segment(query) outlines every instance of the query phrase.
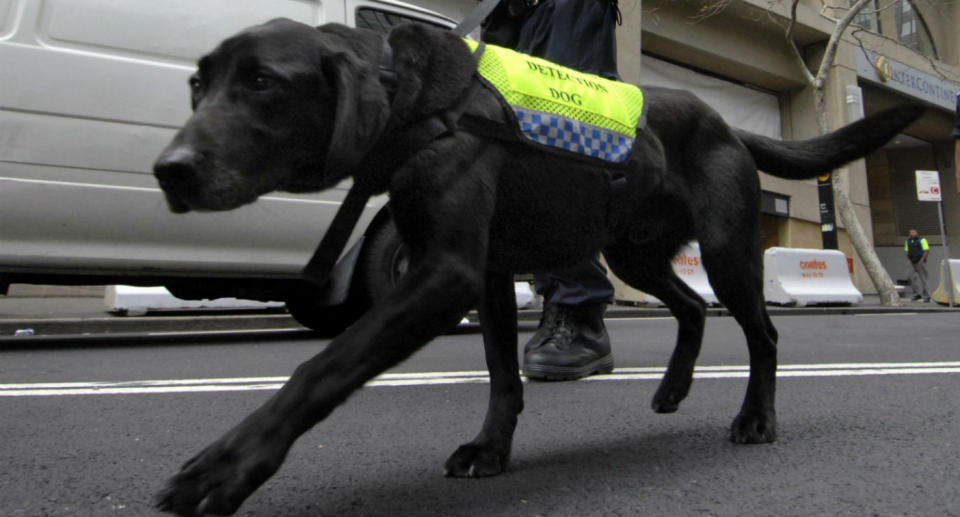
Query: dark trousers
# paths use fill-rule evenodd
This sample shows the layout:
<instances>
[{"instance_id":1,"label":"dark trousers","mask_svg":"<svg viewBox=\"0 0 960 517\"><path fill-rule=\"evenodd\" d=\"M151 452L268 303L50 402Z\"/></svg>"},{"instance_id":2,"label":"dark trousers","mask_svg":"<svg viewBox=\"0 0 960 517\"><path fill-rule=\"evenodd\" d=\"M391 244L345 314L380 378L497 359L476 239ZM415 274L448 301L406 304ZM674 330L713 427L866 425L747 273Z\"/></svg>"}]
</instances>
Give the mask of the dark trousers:
<instances>
[{"instance_id":1,"label":"dark trousers","mask_svg":"<svg viewBox=\"0 0 960 517\"><path fill-rule=\"evenodd\" d=\"M534 283L537 293L543 295L546 303L576 306L613 303L614 299L614 290L606 275L606 270L596 257L572 267L546 273L536 273L534 277Z\"/></svg>"},{"instance_id":2,"label":"dark trousers","mask_svg":"<svg viewBox=\"0 0 960 517\"><path fill-rule=\"evenodd\" d=\"M615 4L609 0L543 0L520 21L507 17L505 5L501 4L485 25L485 36L491 43L510 46L521 52L546 59L567 67L617 80L615 28L618 14ZM614 302L614 290L606 275L606 269L601 265L598 256L573 267L535 275L535 289L544 296L547 303L577 306ZM508 24L520 24L519 31L514 31Z\"/></svg>"},{"instance_id":3,"label":"dark trousers","mask_svg":"<svg viewBox=\"0 0 960 517\"><path fill-rule=\"evenodd\" d=\"M917 262L910 262L910 267L908 271L910 274L910 281L912 290L915 296L921 296L928 299L930 296L927 285L928 277L926 268L926 264L923 260Z\"/></svg>"},{"instance_id":4,"label":"dark trousers","mask_svg":"<svg viewBox=\"0 0 960 517\"><path fill-rule=\"evenodd\" d=\"M615 30L618 15L616 6L609 0L543 0L534 8L523 22L515 50L542 58L580 71L614 79L619 77L617 68Z\"/></svg>"}]
</instances>

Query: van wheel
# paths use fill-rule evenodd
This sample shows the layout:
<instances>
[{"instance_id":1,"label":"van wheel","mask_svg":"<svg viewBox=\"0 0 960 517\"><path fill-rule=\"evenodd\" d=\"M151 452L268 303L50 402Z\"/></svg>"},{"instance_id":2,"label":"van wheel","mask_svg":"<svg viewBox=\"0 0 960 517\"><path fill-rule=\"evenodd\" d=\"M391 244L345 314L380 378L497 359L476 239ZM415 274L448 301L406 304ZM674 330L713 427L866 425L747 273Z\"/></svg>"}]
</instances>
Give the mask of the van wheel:
<instances>
[{"instance_id":1,"label":"van wheel","mask_svg":"<svg viewBox=\"0 0 960 517\"><path fill-rule=\"evenodd\" d=\"M291 316L299 323L313 330L323 337L335 337L351 325L375 303L389 293L406 272L409 264L409 253L391 219L387 219L384 223L378 225L367 234L364 245L355 268L349 296L343 304L332 306L321 305L318 301L313 288L306 286L287 296L286 305Z\"/></svg>"},{"instance_id":2,"label":"van wheel","mask_svg":"<svg viewBox=\"0 0 960 517\"><path fill-rule=\"evenodd\" d=\"M366 241L358 262L354 278L355 285L371 306L384 297L398 284L400 279L407 273L410 261L409 248L404 244L392 219L388 219L371 231L366 237Z\"/></svg>"},{"instance_id":3,"label":"van wheel","mask_svg":"<svg viewBox=\"0 0 960 517\"><path fill-rule=\"evenodd\" d=\"M323 338L334 338L347 328L364 313L365 309L350 300L342 304L333 306L320 305L312 287L306 287L298 292L289 295L285 301L288 312L300 324L311 329Z\"/></svg>"}]
</instances>

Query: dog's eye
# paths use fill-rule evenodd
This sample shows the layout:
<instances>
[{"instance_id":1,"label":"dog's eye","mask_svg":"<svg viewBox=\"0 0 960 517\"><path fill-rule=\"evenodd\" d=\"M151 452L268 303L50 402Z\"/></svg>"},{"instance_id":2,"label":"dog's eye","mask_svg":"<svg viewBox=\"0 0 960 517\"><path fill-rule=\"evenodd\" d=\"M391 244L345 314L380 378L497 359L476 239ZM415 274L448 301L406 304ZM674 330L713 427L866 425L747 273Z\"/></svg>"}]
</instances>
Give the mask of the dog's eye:
<instances>
[{"instance_id":1,"label":"dog's eye","mask_svg":"<svg viewBox=\"0 0 960 517\"><path fill-rule=\"evenodd\" d=\"M197 75L189 77L188 83L192 94L197 95L200 93L202 86L200 79Z\"/></svg>"},{"instance_id":2,"label":"dog's eye","mask_svg":"<svg viewBox=\"0 0 960 517\"><path fill-rule=\"evenodd\" d=\"M263 91L271 89L277 84L277 80L271 76L261 73L255 73L250 76L246 82L248 88L254 91Z\"/></svg>"}]
</instances>

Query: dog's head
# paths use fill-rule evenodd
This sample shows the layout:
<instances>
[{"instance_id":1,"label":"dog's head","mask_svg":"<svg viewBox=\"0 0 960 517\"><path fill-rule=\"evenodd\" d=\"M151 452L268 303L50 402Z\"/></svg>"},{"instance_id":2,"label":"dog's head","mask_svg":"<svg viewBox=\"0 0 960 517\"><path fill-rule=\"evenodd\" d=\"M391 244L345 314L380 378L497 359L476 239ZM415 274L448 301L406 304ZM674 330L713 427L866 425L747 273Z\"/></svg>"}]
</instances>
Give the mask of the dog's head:
<instances>
[{"instance_id":1,"label":"dog's head","mask_svg":"<svg viewBox=\"0 0 960 517\"><path fill-rule=\"evenodd\" d=\"M189 80L194 113L154 164L154 173L165 194L170 210L179 213L195 210L228 210L254 201L261 195L274 190L301 192L322 190L336 184L352 171L381 132L388 115L387 96L377 80L376 68L359 55L374 47L367 33L365 42L352 42L349 29L322 30L281 18L246 30L228 39L198 62L198 71Z\"/></svg>"}]
</instances>

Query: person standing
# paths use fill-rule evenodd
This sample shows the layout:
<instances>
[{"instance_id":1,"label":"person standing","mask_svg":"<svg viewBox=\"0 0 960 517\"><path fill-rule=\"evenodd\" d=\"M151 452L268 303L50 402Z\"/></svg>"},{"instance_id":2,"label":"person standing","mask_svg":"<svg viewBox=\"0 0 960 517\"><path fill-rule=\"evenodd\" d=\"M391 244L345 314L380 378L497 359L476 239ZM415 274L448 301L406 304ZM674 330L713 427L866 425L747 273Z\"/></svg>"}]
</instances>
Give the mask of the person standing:
<instances>
[{"instance_id":1,"label":"person standing","mask_svg":"<svg viewBox=\"0 0 960 517\"><path fill-rule=\"evenodd\" d=\"M525 344L522 370L528 378L540 380L573 380L599 373L607 373L613 370L613 359L609 337L603 320L606 305L613 302L614 290L606 275L606 271L597 257L561 271L535 273L534 285L538 293L544 295L545 305L537 333ZM502 0L482 25L481 38L485 42L509 48L587 73L618 80L615 29L621 18L616 0Z\"/></svg>"},{"instance_id":2,"label":"person standing","mask_svg":"<svg viewBox=\"0 0 960 517\"><path fill-rule=\"evenodd\" d=\"M913 300L920 300L921 298L926 302L930 302L930 296L927 285L927 278L926 263L929 252L929 245L926 239L920 236L916 229L910 229L908 238L905 244L905 251L910 264L910 280L912 289L914 294Z\"/></svg>"}]
</instances>

